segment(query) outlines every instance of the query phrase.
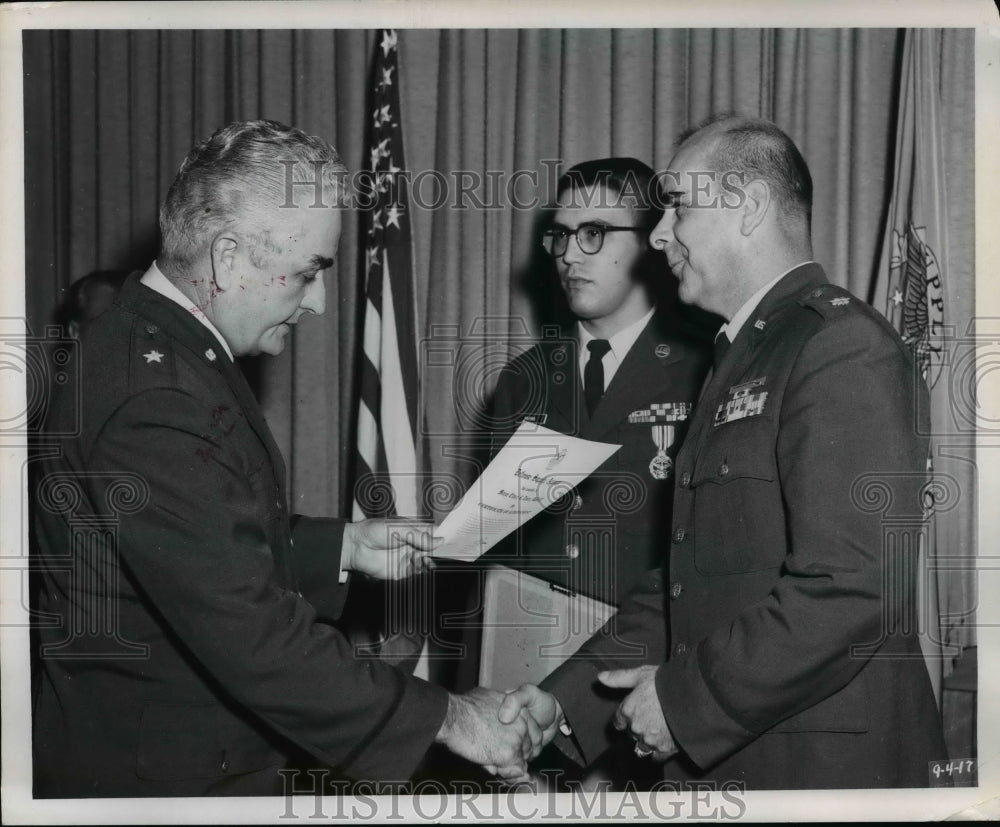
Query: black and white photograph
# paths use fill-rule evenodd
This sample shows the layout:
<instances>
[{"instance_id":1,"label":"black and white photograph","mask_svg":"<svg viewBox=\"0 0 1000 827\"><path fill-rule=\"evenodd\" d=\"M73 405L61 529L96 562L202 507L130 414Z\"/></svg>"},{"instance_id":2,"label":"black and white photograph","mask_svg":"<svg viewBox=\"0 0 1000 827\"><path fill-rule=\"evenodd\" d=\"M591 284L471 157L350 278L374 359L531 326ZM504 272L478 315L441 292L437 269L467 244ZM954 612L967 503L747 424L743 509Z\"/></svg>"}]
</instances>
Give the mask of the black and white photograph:
<instances>
[{"instance_id":1,"label":"black and white photograph","mask_svg":"<svg viewBox=\"0 0 1000 827\"><path fill-rule=\"evenodd\" d=\"M4 274L0 282L0 648L2 817L9 824L415 822L974 820L999 818L996 559L1000 401L1000 300L992 276L999 265L1000 17L993 2L697 3L287 2L12 4L0 10Z\"/></svg>"}]
</instances>

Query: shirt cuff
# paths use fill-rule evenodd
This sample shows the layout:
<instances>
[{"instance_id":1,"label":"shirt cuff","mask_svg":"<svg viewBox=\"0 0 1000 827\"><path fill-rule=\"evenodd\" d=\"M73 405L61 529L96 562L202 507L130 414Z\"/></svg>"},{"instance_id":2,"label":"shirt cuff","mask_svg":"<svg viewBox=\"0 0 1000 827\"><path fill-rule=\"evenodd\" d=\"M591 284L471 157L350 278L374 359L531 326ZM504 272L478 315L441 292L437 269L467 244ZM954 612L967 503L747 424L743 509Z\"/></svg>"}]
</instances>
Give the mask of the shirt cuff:
<instances>
[{"instance_id":1,"label":"shirt cuff","mask_svg":"<svg viewBox=\"0 0 1000 827\"><path fill-rule=\"evenodd\" d=\"M338 582L342 585L347 583L350 575L350 571L344 568L343 563L343 553L341 552L339 564L339 578Z\"/></svg>"}]
</instances>

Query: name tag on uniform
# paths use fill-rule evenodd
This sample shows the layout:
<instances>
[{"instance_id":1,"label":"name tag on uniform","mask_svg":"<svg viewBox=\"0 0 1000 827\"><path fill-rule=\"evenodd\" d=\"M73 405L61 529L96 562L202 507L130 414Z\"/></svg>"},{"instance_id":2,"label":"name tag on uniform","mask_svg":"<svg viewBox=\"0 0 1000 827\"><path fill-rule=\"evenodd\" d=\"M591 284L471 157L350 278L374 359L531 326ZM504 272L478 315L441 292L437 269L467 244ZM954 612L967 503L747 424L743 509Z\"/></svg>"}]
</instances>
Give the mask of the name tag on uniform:
<instances>
[{"instance_id":1,"label":"name tag on uniform","mask_svg":"<svg viewBox=\"0 0 1000 827\"><path fill-rule=\"evenodd\" d=\"M733 386L729 389L726 399L720 404L715 413L713 425L717 427L726 423L754 416L758 416L763 413L768 394L763 388L767 377L761 377L739 385Z\"/></svg>"}]
</instances>

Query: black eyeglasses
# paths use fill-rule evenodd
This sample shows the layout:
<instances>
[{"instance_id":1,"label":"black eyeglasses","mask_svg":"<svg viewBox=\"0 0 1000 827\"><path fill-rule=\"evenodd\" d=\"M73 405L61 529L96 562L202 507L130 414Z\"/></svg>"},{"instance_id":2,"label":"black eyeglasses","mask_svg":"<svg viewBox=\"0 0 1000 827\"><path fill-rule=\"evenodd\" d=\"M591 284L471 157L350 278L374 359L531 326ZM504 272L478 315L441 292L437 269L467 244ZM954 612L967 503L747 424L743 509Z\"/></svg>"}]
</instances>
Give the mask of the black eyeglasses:
<instances>
[{"instance_id":1,"label":"black eyeglasses","mask_svg":"<svg viewBox=\"0 0 1000 827\"><path fill-rule=\"evenodd\" d=\"M558 257L564 255L567 249L570 236L575 237L580 250L587 255L594 255L600 251L604 242L605 234L609 232L629 231L634 232L646 232L645 228L639 227L612 226L599 223L592 223L588 222L580 225L574 230L559 227L546 230L543 235L542 244L548 254L554 257Z\"/></svg>"}]
</instances>

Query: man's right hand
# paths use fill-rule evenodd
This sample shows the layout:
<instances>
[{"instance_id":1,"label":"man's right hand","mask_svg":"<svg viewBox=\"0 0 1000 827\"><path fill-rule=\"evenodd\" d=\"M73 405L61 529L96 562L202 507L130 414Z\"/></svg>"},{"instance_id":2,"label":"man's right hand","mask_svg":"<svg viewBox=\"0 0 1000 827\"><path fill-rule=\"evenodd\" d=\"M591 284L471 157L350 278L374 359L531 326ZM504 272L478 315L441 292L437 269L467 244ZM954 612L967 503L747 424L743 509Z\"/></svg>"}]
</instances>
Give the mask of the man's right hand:
<instances>
[{"instance_id":1,"label":"man's right hand","mask_svg":"<svg viewBox=\"0 0 1000 827\"><path fill-rule=\"evenodd\" d=\"M504 694L496 690L478 687L462 695L450 695L445 719L435 740L444 744L453 752L484 767L490 772L513 782L527 778L527 763L541 748L542 732L532 716L515 711L501 721L500 708L505 699Z\"/></svg>"},{"instance_id":2,"label":"man's right hand","mask_svg":"<svg viewBox=\"0 0 1000 827\"><path fill-rule=\"evenodd\" d=\"M433 535L433 524L410 518L389 518L385 519L369 519L345 525L342 543L341 568L345 571L357 571L378 579L387 580L399 580L421 571L429 566L430 556L438 540Z\"/></svg>"},{"instance_id":3,"label":"man's right hand","mask_svg":"<svg viewBox=\"0 0 1000 827\"><path fill-rule=\"evenodd\" d=\"M553 739L564 717L560 704L554 696L534 685L525 683L517 689L507 692L498 712L499 720L508 725L520 718L526 718L535 724L539 733L537 738L533 739L532 748L527 761L537 757L543 747ZM494 774L509 780L515 777L512 768L503 767L491 769Z\"/></svg>"}]
</instances>

